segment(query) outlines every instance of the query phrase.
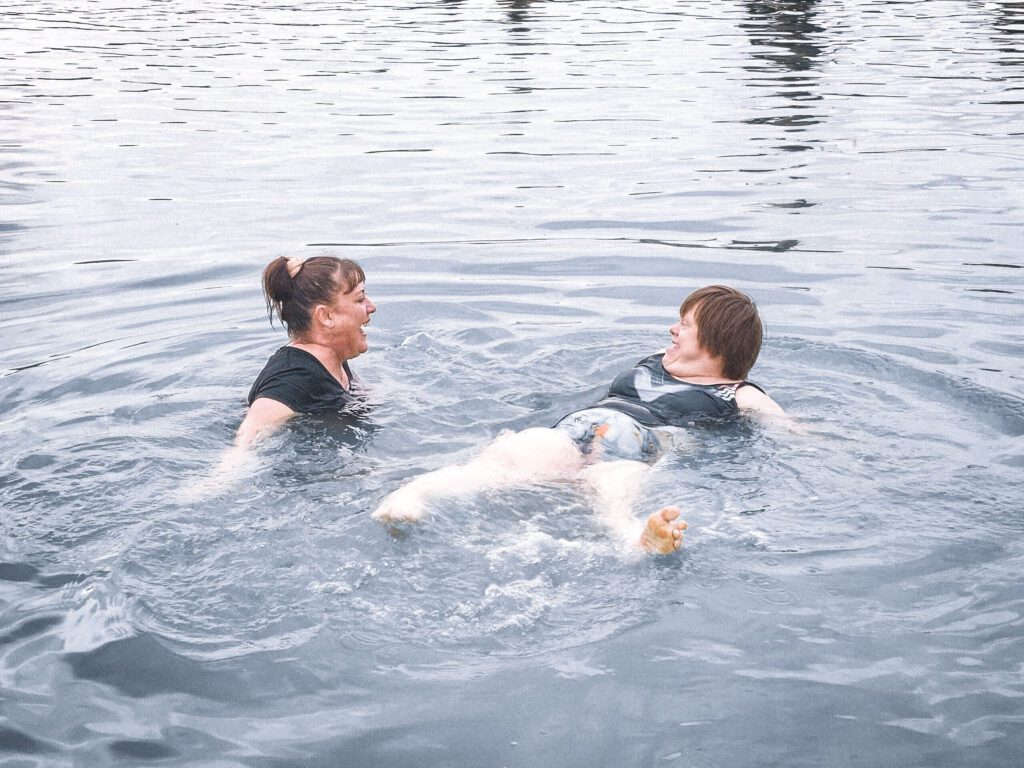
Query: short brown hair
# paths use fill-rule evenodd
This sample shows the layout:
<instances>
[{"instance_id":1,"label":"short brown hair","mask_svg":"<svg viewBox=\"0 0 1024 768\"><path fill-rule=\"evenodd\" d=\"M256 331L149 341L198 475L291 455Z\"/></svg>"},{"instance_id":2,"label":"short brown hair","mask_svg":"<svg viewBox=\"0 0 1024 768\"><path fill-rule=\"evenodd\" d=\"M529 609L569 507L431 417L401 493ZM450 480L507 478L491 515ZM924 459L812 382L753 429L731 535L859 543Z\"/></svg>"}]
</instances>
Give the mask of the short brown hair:
<instances>
[{"instance_id":1,"label":"short brown hair","mask_svg":"<svg viewBox=\"0 0 1024 768\"><path fill-rule=\"evenodd\" d=\"M698 330L698 342L704 350L723 361L723 376L733 380L744 380L758 358L763 338L763 326L755 303L749 296L735 289L721 285L712 285L693 291L683 302L680 309L680 317L693 310Z\"/></svg>"},{"instance_id":2,"label":"short brown hair","mask_svg":"<svg viewBox=\"0 0 1024 768\"><path fill-rule=\"evenodd\" d=\"M291 337L304 333L310 329L313 310L318 305L332 303L339 292L349 293L365 280L365 274L359 264L352 260L328 256L317 256L304 260L293 275L289 271L289 258L281 256L271 261L263 271L263 287L268 313L272 323L275 312Z\"/></svg>"}]
</instances>

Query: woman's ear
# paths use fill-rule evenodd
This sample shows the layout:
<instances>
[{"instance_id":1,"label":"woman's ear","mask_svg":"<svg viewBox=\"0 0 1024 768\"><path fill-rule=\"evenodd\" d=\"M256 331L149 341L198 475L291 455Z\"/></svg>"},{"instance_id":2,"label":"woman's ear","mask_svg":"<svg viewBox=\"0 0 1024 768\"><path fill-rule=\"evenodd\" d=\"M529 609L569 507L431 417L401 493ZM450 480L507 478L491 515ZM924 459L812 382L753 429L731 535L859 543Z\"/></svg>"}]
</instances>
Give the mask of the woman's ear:
<instances>
[{"instance_id":1,"label":"woman's ear","mask_svg":"<svg viewBox=\"0 0 1024 768\"><path fill-rule=\"evenodd\" d=\"M321 304L315 307L313 311L313 315L318 322L325 327L333 327L334 322L330 308L325 305Z\"/></svg>"}]
</instances>

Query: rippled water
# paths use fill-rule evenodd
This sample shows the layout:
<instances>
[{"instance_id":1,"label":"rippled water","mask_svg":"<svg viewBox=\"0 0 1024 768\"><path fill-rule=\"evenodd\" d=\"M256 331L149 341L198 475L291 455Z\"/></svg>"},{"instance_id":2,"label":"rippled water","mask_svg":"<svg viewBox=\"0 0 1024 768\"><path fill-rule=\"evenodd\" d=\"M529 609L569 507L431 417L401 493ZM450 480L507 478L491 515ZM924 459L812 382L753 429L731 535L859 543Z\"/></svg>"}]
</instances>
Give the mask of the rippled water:
<instances>
[{"instance_id":1,"label":"rippled water","mask_svg":"<svg viewBox=\"0 0 1024 768\"><path fill-rule=\"evenodd\" d=\"M1017 766L1024 751L1022 482L1024 419L1022 318L1024 7L1015 2L744 2L617 5L599 2L272 3L7 3L0 29L0 271L4 284L0 367L0 750L5 765L369 766L374 765ZM506 490L439 506L429 524L393 535L368 519L368 510L407 476L465 457L503 429L547 424L596 398L617 371L662 346L681 297L706 282L728 282L756 296L770 333L754 378L806 426L802 436L745 424L701 428L661 465L643 503L681 502L692 528L676 558L635 558L618 550L572 486ZM272 256L327 251L360 259L379 310L356 370L373 389L374 416L359 425L301 418L259 451L246 481L200 502L189 492L232 438L252 379L284 336L263 315L258 272Z\"/></svg>"}]
</instances>

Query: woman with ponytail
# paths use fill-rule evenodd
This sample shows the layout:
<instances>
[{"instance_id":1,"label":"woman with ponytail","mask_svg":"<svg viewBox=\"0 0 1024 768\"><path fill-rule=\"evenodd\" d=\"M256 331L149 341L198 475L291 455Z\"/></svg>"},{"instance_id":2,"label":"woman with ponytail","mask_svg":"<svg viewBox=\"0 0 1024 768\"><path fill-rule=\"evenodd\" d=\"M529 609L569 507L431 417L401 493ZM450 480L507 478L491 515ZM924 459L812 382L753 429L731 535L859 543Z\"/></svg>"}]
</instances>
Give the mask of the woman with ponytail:
<instances>
[{"instance_id":1,"label":"woman with ponytail","mask_svg":"<svg viewBox=\"0 0 1024 768\"><path fill-rule=\"evenodd\" d=\"M263 288L271 323L275 313L286 329L291 341L273 354L253 385L248 397L249 410L237 433L236 444L242 446L250 444L297 413L336 412L360 405L362 400L348 362L368 349L365 327L376 307L366 294L364 271L355 261L328 256L305 259L279 257L269 263L263 273Z\"/></svg>"}]
</instances>

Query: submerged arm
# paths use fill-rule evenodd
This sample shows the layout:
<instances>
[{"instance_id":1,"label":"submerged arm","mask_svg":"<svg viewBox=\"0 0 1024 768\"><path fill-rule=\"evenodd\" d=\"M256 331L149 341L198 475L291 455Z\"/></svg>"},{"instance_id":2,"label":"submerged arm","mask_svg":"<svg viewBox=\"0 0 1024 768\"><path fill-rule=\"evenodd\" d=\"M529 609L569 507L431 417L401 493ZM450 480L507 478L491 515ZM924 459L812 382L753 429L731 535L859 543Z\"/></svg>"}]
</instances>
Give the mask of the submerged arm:
<instances>
[{"instance_id":1,"label":"submerged arm","mask_svg":"<svg viewBox=\"0 0 1024 768\"><path fill-rule=\"evenodd\" d=\"M178 490L178 499L183 502L194 503L226 491L253 470L257 456L256 452L249 450L254 443L266 436L295 412L274 400L261 398L254 401L236 434L233 445L225 449L215 464L211 464L203 476L190 479Z\"/></svg>"},{"instance_id":2,"label":"submerged arm","mask_svg":"<svg viewBox=\"0 0 1024 768\"><path fill-rule=\"evenodd\" d=\"M225 450L218 461L204 477L190 481L179 489L178 498L184 502L195 502L225 491L252 471L257 454L249 449L253 444L265 437L296 413L280 402L267 398L256 398L238 430L233 445Z\"/></svg>"},{"instance_id":3,"label":"submerged arm","mask_svg":"<svg viewBox=\"0 0 1024 768\"><path fill-rule=\"evenodd\" d=\"M268 398L262 397L254 400L236 435L235 442L236 447L246 447L257 441L271 432L294 415L295 411L278 401Z\"/></svg>"},{"instance_id":4,"label":"submerged arm","mask_svg":"<svg viewBox=\"0 0 1024 768\"><path fill-rule=\"evenodd\" d=\"M740 387L736 392L736 404L742 412L756 416L767 423L784 427L791 433L799 435L807 434L806 428L787 414L784 410L767 395L756 387L747 385Z\"/></svg>"}]
</instances>

